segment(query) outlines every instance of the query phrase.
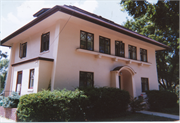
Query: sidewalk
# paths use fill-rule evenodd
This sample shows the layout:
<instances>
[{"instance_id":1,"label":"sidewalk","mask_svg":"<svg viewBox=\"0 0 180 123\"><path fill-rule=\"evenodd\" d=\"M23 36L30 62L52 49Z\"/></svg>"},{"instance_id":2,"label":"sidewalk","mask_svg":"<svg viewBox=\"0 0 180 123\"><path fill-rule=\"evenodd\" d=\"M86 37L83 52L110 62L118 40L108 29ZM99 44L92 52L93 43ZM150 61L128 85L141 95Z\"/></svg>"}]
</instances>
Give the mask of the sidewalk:
<instances>
[{"instance_id":1,"label":"sidewalk","mask_svg":"<svg viewBox=\"0 0 180 123\"><path fill-rule=\"evenodd\" d=\"M168 114L164 113L155 112L147 111L136 111L136 112L145 114L157 116L169 118L177 120L179 120L179 116L177 115Z\"/></svg>"},{"instance_id":2,"label":"sidewalk","mask_svg":"<svg viewBox=\"0 0 180 123\"><path fill-rule=\"evenodd\" d=\"M16 122L16 121L2 117L1 115L0 118L0 123L7 122Z\"/></svg>"}]
</instances>

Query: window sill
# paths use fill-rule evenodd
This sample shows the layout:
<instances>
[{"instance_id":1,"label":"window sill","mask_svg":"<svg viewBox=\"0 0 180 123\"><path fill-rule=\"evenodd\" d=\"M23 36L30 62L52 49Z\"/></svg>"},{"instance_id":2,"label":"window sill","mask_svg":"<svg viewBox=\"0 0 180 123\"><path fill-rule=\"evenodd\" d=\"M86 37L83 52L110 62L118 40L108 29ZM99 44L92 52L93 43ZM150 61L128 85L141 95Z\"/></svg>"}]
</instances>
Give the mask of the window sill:
<instances>
[{"instance_id":1,"label":"window sill","mask_svg":"<svg viewBox=\"0 0 180 123\"><path fill-rule=\"evenodd\" d=\"M26 91L30 92L33 92L33 89L29 89Z\"/></svg>"},{"instance_id":2,"label":"window sill","mask_svg":"<svg viewBox=\"0 0 180 123\"><path fill-rule=\"evenodd\" d=\"M112 58L113 61L119 61L117 60L124 61L128 64L135 63L136 63L140 66L146 65L149 66L153 63L150 63L146 62L130 59L122 57L120 57L112 55L102 53L94 51L91 51L83 49L78 48L76 49L79 53L80 52L91 54L96 56L96 58L98 58L107 57Z\"/></svg>"},{"instance_id":3,"label":"window sill","mask_svg":"<svg viewBox=\"0 0 180 123\"><path fill-rule=\"evenodd\" d=\"M46 51L40 52L40 55L42 55L46 53L47 53L51 52L48 50Z\"/></svg>"}]
</instances>

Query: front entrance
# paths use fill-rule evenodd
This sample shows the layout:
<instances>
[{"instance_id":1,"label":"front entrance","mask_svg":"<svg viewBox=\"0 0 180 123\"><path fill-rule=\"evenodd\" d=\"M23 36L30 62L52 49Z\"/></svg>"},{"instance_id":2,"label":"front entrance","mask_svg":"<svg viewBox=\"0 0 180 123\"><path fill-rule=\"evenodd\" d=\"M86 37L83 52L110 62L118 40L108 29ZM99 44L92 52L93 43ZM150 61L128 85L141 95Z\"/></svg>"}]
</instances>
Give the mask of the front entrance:
<instances>
[{"instance_id":1,"label":"front entrance","mask_svg":"<svg viewBox=\"0 0 180 123\"><path fill-rule=\"evenodd\" d=\"M135 93L134 93L135 91L133 87L133 76L136 72L131 68L127 66L120 66L122 67L117 67L112 71L111 72L111 83L112 87L120 88L121 90L125 90L129 92L130 96L134 97Z\"/></svg>"},{"instance_id":2,"label":"front entrance","mask_svg":"<svg viewBox=\"0 0 180 123\"><path fill-rule=\"evenodd\" d=\"M22 79L22 71L19 71L17 75L17 82L16 87L16 91L20 96L21 91L21 87Z\"/></svg>"}]
</instances>

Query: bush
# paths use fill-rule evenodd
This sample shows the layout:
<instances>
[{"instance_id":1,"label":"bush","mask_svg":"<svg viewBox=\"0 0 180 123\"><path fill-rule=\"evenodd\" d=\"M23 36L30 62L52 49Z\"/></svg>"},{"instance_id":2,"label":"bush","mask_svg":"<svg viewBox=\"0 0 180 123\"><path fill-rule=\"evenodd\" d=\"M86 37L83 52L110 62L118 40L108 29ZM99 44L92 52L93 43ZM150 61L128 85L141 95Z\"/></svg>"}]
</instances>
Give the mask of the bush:
<instances>
[{"instance_id":1,"label":"bush","mask_svg":"<svg viewBox=\"0 0 180 123\"><path fill-rule=\"evenodd\" d=\"M146 94L147 94L148 102L150 106L150 110L159 111L163 109L164 108L170 108L176 106L177 102L177 98L178 99L176 94L168 91L162 91L154 90L150 90L152 91L147 91Z\"/></svg>"},{"instance_id":2,"label":"bush","mask_svg":"<svg viewBox=\"0 0 180 123\"><path fill-rule=\"evenodd\" d=\"M6 97L3 99L3 104L1 105L5 108L17 108L18 102L19 104L19 99L20 97L17 92L12 92L12 94L10 96Z\"/></svg>"},{"instance_id":3,"label":"bush","mask_svg":"<svg viewBox=\"0 0 180 123\"><path fill-rule=\"evenodd\" d=\"M125 113L128 107L128 103L130 102L130 96L128 92L126 91L115 88L107 88L104 87L100 88L79 88L84 91L85 95L87 95L88 99L86 103L85 101L83 104L85 106L83 106L86 113L87 118L92 118L103 117L107 117L107 116L116 114Z\"/></svg>"},{"instance_id":4,"label":"bush","mask_svg":"<svg viewBox=\"0 0 180 123\"><path fill-rule=\"evenodd\" d=\"M76 89L75 91L61 90L56 90L52 92L47 90L44 90L40 92L32 94L22 96L19 103L17 112L19 120L28 122L30 121L33 122L35 121L37 122L60 121L84 121L85 117L84 118L85 115L83 110L81 107L81 102L82 104L83 100L86 100L86 96L83 93L83 92Z\"/></svg>"}]
</instances>

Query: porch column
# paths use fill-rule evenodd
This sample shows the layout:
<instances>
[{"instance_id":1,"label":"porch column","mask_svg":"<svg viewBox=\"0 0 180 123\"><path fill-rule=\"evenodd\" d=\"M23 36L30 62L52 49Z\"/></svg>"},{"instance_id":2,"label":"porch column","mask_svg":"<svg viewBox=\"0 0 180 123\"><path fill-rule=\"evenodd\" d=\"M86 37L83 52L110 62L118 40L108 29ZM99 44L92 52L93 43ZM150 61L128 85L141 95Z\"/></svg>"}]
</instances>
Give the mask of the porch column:
<instances>
[{"instance_id":1,"label":"porch column","mask_svg":"<svg viewBox=\"0 0 180 123\"><path fill-rule=\"evenodd\" d=\"M111 71L111 81L110 86L115 88L119 88L119 72L117 71Z\"/></svg>"}]
</instances>

